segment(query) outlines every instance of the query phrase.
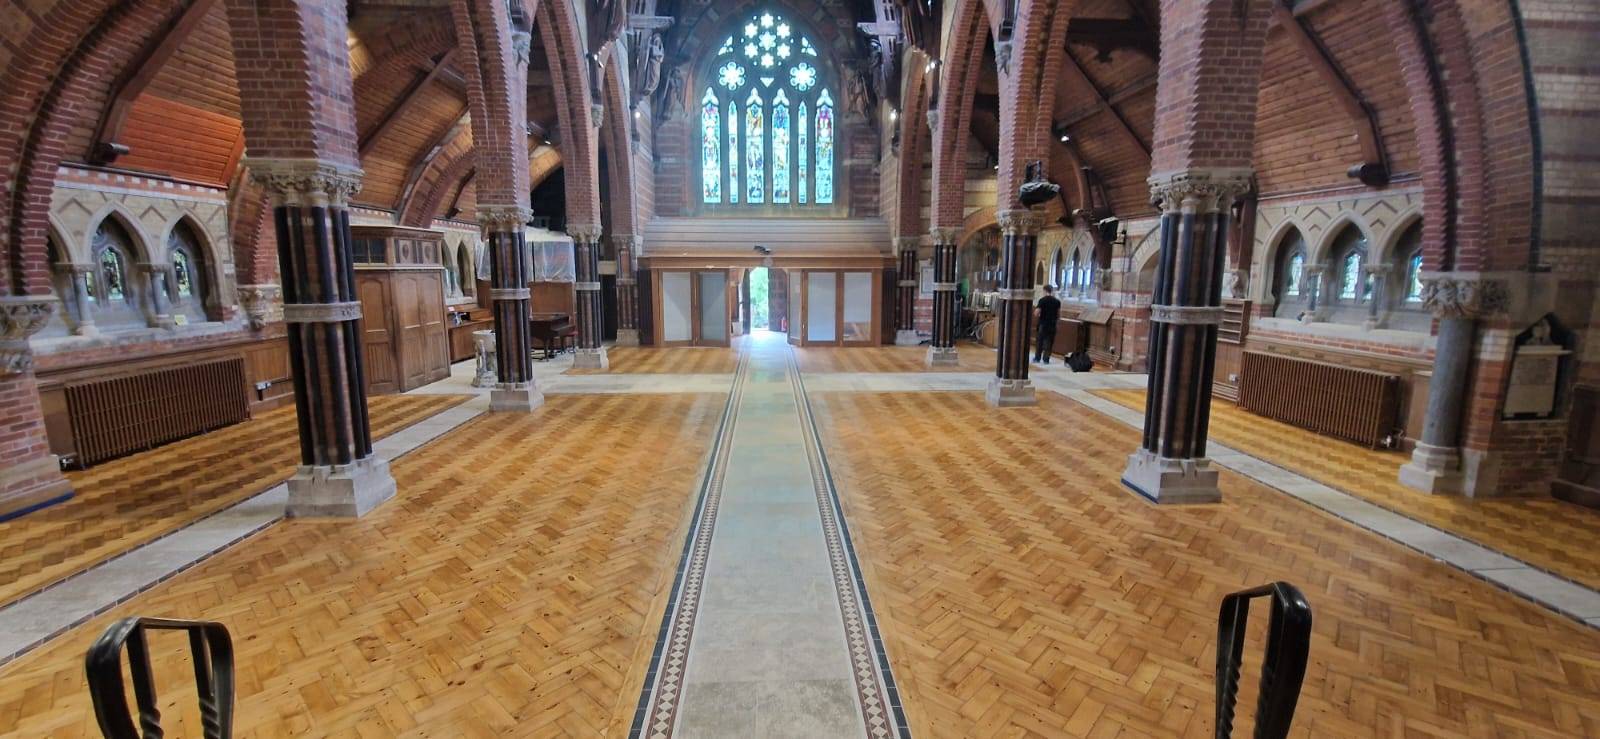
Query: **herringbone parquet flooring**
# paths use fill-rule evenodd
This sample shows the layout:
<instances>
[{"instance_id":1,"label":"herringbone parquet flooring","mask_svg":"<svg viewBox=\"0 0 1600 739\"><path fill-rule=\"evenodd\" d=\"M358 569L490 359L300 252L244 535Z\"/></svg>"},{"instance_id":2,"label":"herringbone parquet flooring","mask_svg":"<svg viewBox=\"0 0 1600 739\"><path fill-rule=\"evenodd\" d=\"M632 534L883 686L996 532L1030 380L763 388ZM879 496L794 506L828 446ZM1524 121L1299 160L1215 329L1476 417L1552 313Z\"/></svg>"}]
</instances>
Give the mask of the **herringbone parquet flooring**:
<instances>
[{"instance_id":1,"label":"herringbone parquet flooring","mask_svg":"<svg viewBox=\"0 0 1600 739\"><path fill-rule=\"evenodd\" d=\"M995 372L996 355L993 349L976 344L964 343L957 347L958 365L953 367L929 368L926 363L928 347L889 346L871 347L795 347L794 351L802 373L897 373L930 372Z\"/></svg>"},{"instance_id":2,"label":"herringbone parquet flooring","mask_svg":"<svg viewBox=\"0 0 1600 739\"><path fill-rule=\"evenodd\" d=\"M737 350L733 348L704 347L688 348L671 347L665 348L617 346L607 348L609 370L601 370L570 368L563 373L571 375L606 374L731 374L736 370L738 359Z\"/></svg>"},{"instance_id":3,"label":"herringbone parquet flooring","mask_svg":"<svg viewBox=\"0 0 1600 739\"><path fill-rule=\"evenodd\" d=\"M399 496L359 521L284 521L0 669L0 735L98 737L83 675L84 650L113 618L134 614L220 619L233 631L239 676L236 727L240 736L622 736L631 721L682 542L692 500L724 397L705 395L559 396L531 415L497 414L479 418L393 463ZM156 647L169 736L200 736L192 696L171 686L192 679L175 638Z\"/></svg>"},{"instance_id":4,"label":"herringbone parquet flooring","mask_svg":"<svg viewBox=\"0 0 1600 739\"><path fill-rule=\"evenodd\" d=\"M1038 407L995 412L975 393L880 394L822 393L813 396L833 470L914 733L920 736L1205 736L1211 733L1217 606L1226 592L1283 578L1302 587L1315 610L1315 640L1295 728L1297 736L1377 737L1600 736L1600 634L1229 472L1223 472L1224 503L1211 507L1157 507L1122 489L1118 480L1138 431L1063 398L1042 394ZM1247 661L1259 665L1264 614L1257 613ZM1243 694L1239 706L1253 706L1253 695ZM1234 734L1249 736L1248 720Z\"/></svg>"},{"instance_id":5,"label":"herringbone parquet flooring","mask_svg":"<svg viewBox=\"0 0 1600 739\"><path fill-rule=\"evenodd\" d=\"M183 526L280 483L291 475L300 459L294 407L284 407L267 412L246 422L69 474L77 493L73 500L0 524L0 605L10 601ZM368 404L374 436L379 439L467 400L464 395L374 396Z\"/></svg>"},{"instance_id":6,"label":"herringbone parquet flooring","mask_svg":"<svg viewBox=\"0 0 1600 739\"><path fill-rule=\"evenodd\" d=\"M1215 401L1212 406L1210 437L1228 446L1314 480L1594 588L1600 588L1600 513L1556 499L1531 499L1471 500L1456 496L1429 496L1398 483L1398 469L1408 458L1400 452L1374 450L1321 435L1245 411L1231 402ZM1110 390L1097 392L1108 399L1139 410L1144 408L1144 390Z\"/></svg>"}]
</instances>

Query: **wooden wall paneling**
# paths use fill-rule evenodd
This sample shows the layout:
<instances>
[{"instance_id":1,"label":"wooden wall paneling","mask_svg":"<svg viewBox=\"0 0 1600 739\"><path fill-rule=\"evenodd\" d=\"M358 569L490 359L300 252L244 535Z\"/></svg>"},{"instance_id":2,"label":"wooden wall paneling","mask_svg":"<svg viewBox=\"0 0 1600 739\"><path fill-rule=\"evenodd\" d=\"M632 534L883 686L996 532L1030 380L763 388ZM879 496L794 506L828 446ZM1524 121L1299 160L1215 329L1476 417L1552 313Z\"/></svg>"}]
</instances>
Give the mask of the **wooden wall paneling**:
<instances>
[{"instance_id":1,"label":"wooden wall paneling","mask_svg":"<svg viewBox=\"0 0 1600 739\"><path fill-rule=\"evenodd\" d=\"M576 299L574 282L532 282L530 286L530 313L547 315L554 314L562 314L576 318Z\"/></svg>"},{"instance_id":2,"label":"wooden wall paneling","mask_svg":"<svg viewBox=\"0 0 1600 739\"><path fill-rule=\"evenodd\" d=\"M229 168L235 159L235 152L243 136L241 123L237 119L152 95L143 95L131 106L119 140L130 147L130 152L115 161L118 167L165 174L175 178L225 187L228 183Z\"/></svg>"},{"instance_id":3,"label":"wooden wall paneling","mask_svg":"<svg viewBox=\"0 0 1600 739\"><path fill-rule=\"evenodd\" d=\"M253 413L293 403L292 371L286 338L281 337L248 346L242 351L245 362L245 378L251 401L251 409Z\"/></svg>"}]
</instances>

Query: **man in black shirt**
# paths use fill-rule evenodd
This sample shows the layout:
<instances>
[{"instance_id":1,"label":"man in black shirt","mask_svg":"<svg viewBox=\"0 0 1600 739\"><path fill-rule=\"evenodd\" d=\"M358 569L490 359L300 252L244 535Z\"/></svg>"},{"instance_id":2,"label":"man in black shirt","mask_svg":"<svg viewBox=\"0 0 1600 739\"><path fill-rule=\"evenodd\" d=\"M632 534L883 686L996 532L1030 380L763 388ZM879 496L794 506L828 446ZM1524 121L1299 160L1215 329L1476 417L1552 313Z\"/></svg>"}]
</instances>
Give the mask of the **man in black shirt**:
<instances>
[{"instance_id":1,"label":"man in black shirt","mask_svg":"<svg viewBox=\"0 0 1600 739\"><path fill-rule=\"evenodd\" d=\"M1056 332L1060 312L1061 302L1054 296L1055 286L1047 285L1043 288L1045 295L1039 299L1034 312L1034 317L1037 322L1037 343L1033 361L1048 364Z\"/></svg>"}]
</instances>

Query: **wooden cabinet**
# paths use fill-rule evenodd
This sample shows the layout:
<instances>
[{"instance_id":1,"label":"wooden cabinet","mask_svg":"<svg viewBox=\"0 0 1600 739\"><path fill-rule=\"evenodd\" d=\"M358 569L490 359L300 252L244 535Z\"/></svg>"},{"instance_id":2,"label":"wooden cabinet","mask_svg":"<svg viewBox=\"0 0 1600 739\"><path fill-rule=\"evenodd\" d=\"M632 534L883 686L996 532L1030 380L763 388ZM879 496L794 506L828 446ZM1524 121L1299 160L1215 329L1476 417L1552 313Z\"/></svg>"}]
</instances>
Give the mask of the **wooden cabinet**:
<instances>
[{"instance_id":1,"label":"wooden cabinet","mask_svg":"<svg viewBox=\"0 0 1600 739\"><path fill-rule=\"evenodd\" d=\"M450 354L444 299L445 272L440 260L443 241L438 232L396 227L352 227L356 268L356 288L363 310L363 342L368 393L379 394L402 392L448 377Z\"/></svg>"},{"instance_id":2,"label":"wooden cabinet","mask_svg":"<svg viewBox=\"0 0 1600 739\"><path fill-rule=\"evenodd\" d=\"M492 313L489 309L473 306L452 308L452 320L449 330L450 363L475 359L476 351L473 333L482 330L494 330Z\"/></svg>"}]
</instances>

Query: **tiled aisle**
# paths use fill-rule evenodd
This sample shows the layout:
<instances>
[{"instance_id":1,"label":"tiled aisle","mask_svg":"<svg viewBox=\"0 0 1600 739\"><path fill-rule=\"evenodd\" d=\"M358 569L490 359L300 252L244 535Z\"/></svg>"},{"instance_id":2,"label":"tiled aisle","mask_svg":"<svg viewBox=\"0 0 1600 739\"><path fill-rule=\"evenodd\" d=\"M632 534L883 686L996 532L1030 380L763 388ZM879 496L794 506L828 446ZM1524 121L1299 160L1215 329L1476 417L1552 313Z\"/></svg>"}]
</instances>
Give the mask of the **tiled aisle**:
<instances>
[{"instance_id":1,"label":"tiled aisle","mask_svg":"<svg viewBox=\"0 0 1600 739\"><path fill-rule=\"evenodd\" d=\"M675 590L634 730L642 736L889 736L899 733L881 664L825 472L821 466L790 351L779 337L750 341L748 366L742 370L704 493Z\"/></svg>"}]
</instances>

